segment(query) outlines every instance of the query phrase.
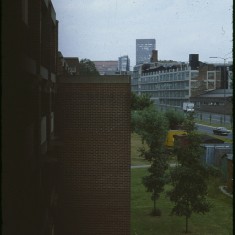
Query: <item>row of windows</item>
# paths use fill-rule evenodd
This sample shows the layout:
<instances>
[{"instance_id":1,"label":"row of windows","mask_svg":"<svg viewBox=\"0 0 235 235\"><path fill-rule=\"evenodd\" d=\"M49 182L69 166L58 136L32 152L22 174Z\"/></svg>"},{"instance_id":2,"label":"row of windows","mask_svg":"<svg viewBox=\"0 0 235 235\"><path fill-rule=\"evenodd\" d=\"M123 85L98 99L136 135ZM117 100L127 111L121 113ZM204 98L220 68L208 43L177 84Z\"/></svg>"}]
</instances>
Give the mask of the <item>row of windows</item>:
<instances>
[{"instance_id":1,"label":"row of windows","mask_svg":"<svg viewBox=\"0 0 235 235\"><path fill-rule=\"evenodd\" d=\"M145 76L141 78L141 81L144 82L154 82L165 81L182 80L189 80L189 72L184 73L180 72L182 73L171 73L153 76Z\"/></svg>"},{"instance_id":2,"label":"row of windows","mask_svg":"<svg viewBox=\"0 0 235 235\"><path fill-rule=\"evenodd\" d=\"M182 107L182 100L178 100L180 99L176 100L177 99L172 100L160 99L160 105L165 105Z\"/></svg>"},{"instance_id":3,"label":"row of windows","mask_svg":"<svg viewBox=\"0 0 235 235\"><path fill-rule=\"evenodd\" d=\"M183 91L156 91L144 92L150 95L151 97L158 98L163 98L161 97L168 98L187 98L189 95L189 91L187 90Z\"/></svg>"},{"instance_id":4,"label":"row of windows","mask_svg":"<svg viewBox=\"0 0 235 235\"><path fill-rule=\"evenodd\" d=\"M189 89L189 81L183 81L185 82L181 82L165 83L149 84L143 84L139 85L139 89L140 88L143 90L165 90L172 89L170 90L175 89Z\"/></svg>"}]
</instances>

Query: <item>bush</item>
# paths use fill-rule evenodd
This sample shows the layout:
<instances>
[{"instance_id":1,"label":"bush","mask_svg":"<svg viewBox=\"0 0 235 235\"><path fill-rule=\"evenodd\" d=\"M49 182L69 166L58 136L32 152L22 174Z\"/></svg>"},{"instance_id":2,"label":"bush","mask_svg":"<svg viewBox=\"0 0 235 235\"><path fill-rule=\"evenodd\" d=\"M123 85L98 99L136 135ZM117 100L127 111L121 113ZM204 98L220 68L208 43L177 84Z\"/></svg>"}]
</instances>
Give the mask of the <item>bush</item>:
<instances>
[{"instance_id":1,"label":"bush","mask_svg":"<svg viewBox=\"0 0 235 235\"><path fill-rule=\"evenodd\" d=\"M221 169L217 168L219 167L212 166L208 166L207 168L209 176L212 176L217 178L222 177L222 173Z\"/></svg>"}]
</instances>

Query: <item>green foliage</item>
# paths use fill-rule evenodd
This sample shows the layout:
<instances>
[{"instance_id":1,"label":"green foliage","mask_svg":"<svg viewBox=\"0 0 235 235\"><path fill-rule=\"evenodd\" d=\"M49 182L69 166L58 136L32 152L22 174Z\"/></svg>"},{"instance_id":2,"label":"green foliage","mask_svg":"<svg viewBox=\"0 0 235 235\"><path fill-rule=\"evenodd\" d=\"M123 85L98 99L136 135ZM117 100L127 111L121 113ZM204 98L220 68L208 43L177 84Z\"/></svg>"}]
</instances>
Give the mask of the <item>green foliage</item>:
<instances>
[{"instance_id":1,"label":"green foliage","mask_svg":"<svg viewBox=\"0 0 235 235\"><path fill-rule=\"evenodd\" d=\"M90 61L92 60L86 59L82 59L79 63L79 74L82 75L99 75L99 73L96 68L94 62Z\"/></svg>"},{"instance_id":2,"label":"green foliage","mask_svg":"<svg viewBox=\"0 0 235 235\"><path fill-rule=\"evenodd\" d=\"M210 166L205 166L207 167L207 171L210 177L211 176L215 178L217 178L222 177L222 173L221 169L212 165L208 165Z\"/></svg>"},{"instance_id":3,"label":"green foliage","mask_svg":"<svg viewBox=\"0 0 235 235\"><path fill-rule=\"evenodd\" d=\"M142 178L142 181L144 185L146 188L147 192L151 192L152 193L151 198L154 204L154 206L152 214L154 216L159 216L161 215L161 211L160 210L156 208L156 200L159 199L160 193L163 192L164 188L164 186L167 180L165 176L165 172L167 168L167 165L165 156L162 154L158 154L154 159L151 166L148 169L149 175L146 176Z\"/></svg>"},{"instance_id":4,"label":"green foliage","mask_svg":"<svg viewBox=\"0 0 235 235\"><path fill-rule=\"evenodd\" d=\"M186 119L185 117L183 124L182 122L182 127L185 131L190 132L195 131L196 129L195 123L194 116L193 112L190 112L186 113Z\"/></svg>"},{"instance_id":5,"label":"green foliage","mask_svg":"<svg viewBox=\"0 0 235 235\"><path fill-rule=\"evenodd\" d=\"M156 201L159 197L160 193L163 191L165 183L166 183L165 172L167 168L166 157L164 154L164 143L166 136L168 128L168 122L163 114L157 110L154 106L150 106L142 110L132 112L132 126L134 131L141 136L142 142L146 144L147 148L143 147L139 149L140 154L144 159L148 160L151 164L150 168L148 169L149 175L143 178L143 183L147 190L147 191L152 193L151 198L154 204L152 215L161 215L160 210L156 208Z\"/></svg>"},{"instance_id":6,"label":"green foliage","mask_svg":"<svg viewBox=\"0 0 235 235\"><path fill-rule=\"evenodd\" d=\"M135 132L141 136L142 141L146 143L151 149L156 148L161 149L164 145L164 141L165 141L168 128L168 122L162 113L152 106L149 107L141 111L136 111L132 112L132 127Z\"/></svg>"},{"instance_id":7,"label":"green foliage","mask_svg":"<svg viewBox=\"0 0 235 235\"><path fill-rule=\"evenodd\" d=\"M131 110L142 110L153 105L153 101L151 100L149 95L147 94L137 95L136 93L132 92L131 101Z\"/></svg>"},{"instance_id":8,"label":"green foliage","mask_svg":"<svg viewBox=\"0 0 235 235\"><path fill-rule=\"evenodd\" d=\"M178 127L180 127L183 123L185 120L184 114L183 113L179 111L175 111L171 109L170 109L165 112L165 115L168 120L169 124L169 128L172 130L178 129Z\"/></svg>"},{"instance_id":9,"label":"green foliage","mask_svg":"<svg viewBox=\"0 0 235 235\"><path fill-rule=\"evenodd\" d=\"M188 132L188 134L184 140L177 141L174 150L180 164L171 171L171 180L173 188L169 191L167 193L171 201L175 203L171 213L178 216L186 216L186 232L188 232L188 220L191 216L192 213L201 213L203 214L209 211L212 206L206 199L207 191L207 185L206 181L209 175L208 171L202 164L200 159L203 150L200 145L200 135L195 132L194 121L190 114L185 122L185 128Z\"/></svg>"}]
</instances>

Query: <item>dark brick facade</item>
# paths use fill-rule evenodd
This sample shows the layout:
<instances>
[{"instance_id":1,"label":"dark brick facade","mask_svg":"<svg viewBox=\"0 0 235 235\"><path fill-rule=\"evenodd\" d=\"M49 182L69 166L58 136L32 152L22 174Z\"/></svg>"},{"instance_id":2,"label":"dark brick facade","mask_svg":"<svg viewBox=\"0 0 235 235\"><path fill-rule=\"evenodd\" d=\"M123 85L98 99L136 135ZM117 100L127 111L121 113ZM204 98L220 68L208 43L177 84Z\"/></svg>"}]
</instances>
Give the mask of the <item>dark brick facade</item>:
<instances>
[{"instance_id":1,"label":"dark brick facade","mask_svg":"<svg viewBox=\"0 0 235 235\"><path fill-rule=\"evenodd\" d=\"M11 235L15 234L20 235L51 235L53 230L53 209L51 203L54 193L54 182L51 181L55 175L54 170L55 165L49 156L50 142L54 132L53 124L54 120L54 104L52 104L52 100L55 95L56 67L58 22L56 21L53 6L50 0L29 0L12 2L4 0L1 2L2 10L2 77L2 180L2 233L5 235Z\"/></svg>"},{"instance_id":2,"label":"dark brick facade","mask_svg":"<svg viewBox=\"0 0 235 235\"><path fill-rule=\"evenodd\" d=\"M130 235L130 82L128 77L121 76L105 77L99 78L88 78L82 79L77 78L62 80L58 86L57 115L59 115L59 119L57 124L60 129L60 134L61 146L59 150L59 186L58 219L56 227L56 234L65 235L86 235Z\"/></svg>"},{"instance_id":3,"label":"dark brick facade","mask_svg":"<svg viewBox=\"0 0 235 235\"><path fill-rule=\"evenodd\" d=\"M72 83L74 79L66 68L58 71L59 64L58 51L58 21L56 21L54 9L51 0L28 0L12 2L7 0L2 0L2 143L2 208L2 235L22 235L117 234L129 234L130 210L130 179L129 175L130 167L130 128L129 101L130 97L129 82L127 78L123 77L116 79L111 78L104 83L100 80ZM66 77L67 83L61 83L58 88L59 95L57 100L57 73ZM56 141L55 135L59 135L61 141Z\"/></svg>"}]
</instances>

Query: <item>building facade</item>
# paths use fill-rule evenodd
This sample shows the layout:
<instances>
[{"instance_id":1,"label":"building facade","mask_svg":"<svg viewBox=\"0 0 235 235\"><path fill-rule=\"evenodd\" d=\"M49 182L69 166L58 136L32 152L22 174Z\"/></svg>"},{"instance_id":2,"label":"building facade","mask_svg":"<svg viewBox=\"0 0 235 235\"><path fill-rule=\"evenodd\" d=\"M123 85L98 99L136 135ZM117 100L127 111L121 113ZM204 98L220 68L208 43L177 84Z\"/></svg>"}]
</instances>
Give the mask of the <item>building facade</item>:
<instances>
[{"instance_id":1,"label":"building facade","mask_svg":"<svg viewBox=\"0 0 235 235\"><path fill-rule=\"evenodd\" d=\"M154 39L136 39L136 65L146 63L150 63L152 54L152 51L156 49L156 40Z\"/></svg>"},{"instance_id":2,"label":"building facade","mask_svg":"<svg viewBox=\"0 0 235 235\"><path fill-rule=\"evenodd\" d=\"M118 70L120 74L125 74L125 73L130 71L130 60L128 56L129 55L124 55L126 56L122 56L118 58Z\"/></svg>"},{"instance_id":3,"label":"building facade","mask_svg":"<svg viewBox=\"0 0 235 235\"><path fill-rule=\"evenodd\" d=\"M63 58L63 54L58 52L58 23L52 1L46 0L18 1L14 4L4 0L2 4L3 35L2 40L2 84L4 88L2 95L2 228L3 234L31 235L88 234L130 234L130 106L130 80L125 76L114 76L103 81L98 76L94 79L86 78L79 80L77 73L78 58L70 57ZM69 82L60 82L64 79Z\"/></svg>"},{"instance_id":4,"label":"building facade","mask_svg":"<svg viewBox=\"0 0 235 235\"><path fill-rule=\"evenodd\" d=\"M113 75L118 74L118 61L93 61L93 64L94 62L96 68L100 75Z\"/></svg>"},{"instance_id":5,"label":"building facade","mask_svg":"<svg viewBox=\"0 0 235 235\"><path fill-rule=\"evenodd\" d=\"M232 110L231 105L232 93L230 88L232 81L232 72L231 70L232 66L227 67L226 74L223 69L217 65L203 63L198 60L199 56L196 54L189 54L189 63L170 61L160 61L152 63L136 65L134 68L132 78L132 91L140 95L145 93L150 95L152 100L154 100L155 104L163 109L173 108L174 109L182 109L183 102L190 101L194 102L196 110L201 107L205 111L213 110L211 103L215 103L217 107L214 106L214 111L218 111L218 113L224 113L221 109L227 109L226 113L231 114ZM213 97L217 100L212 101ZM224 87L224 89L220 88Z\"/></svg>"},{"instance_id":6,"label":"building facade","mask_svg":"<svg viewBox=\"0 0 235 235\"><path fill-rule=\"evenodd\" d=\"M13 4L4 0L2 3L2 19L3 23L2 44L2 85L4 88L2 95L2 148L2 230L3 234L35 235L48 234L53 234L54 206L54 196L55 185L53 180L56 176L55 167L56 163L50 153L52 140L54 135L56 80L56 66L58 46L58 23L53 5L50 0L17 1Z\"/></svg>"},{"instance_id":7,"label":"building facade","mask_svg":"<svg viewBox=\"0 0 235 235\"><path fill-rule=\"evenodd\" d=\"M117 76L87 77L83 78L77 77L60 79L58 86L57 106L59 134L58 134L61 144L58 150L60 167L59 173L60 177L58 182L59 200L57 223L55 234L62 235L66 234L71 235L75 234L86 235L130 235L130 124L130 79L126 76Z\"/></svg>"},{"instance_id":8,"label":"building facade","mask_svg":"<svg viewBox=\"0 0 235 235\"><path fill-rule=\"evenodd\" d=\"M133 91L140 95L143 94L149 94L152 100L154 100L155 104L165 109L165 108L169 107L178 109L182 108L183 102L188 101L191 95L191 80L198 76L198 71L192 70L188 64L175 62L163 63L158 62L158 66L154 65L148 68L144 68L141 66L134 71L132 82L132 91ZM147 65L143 66L146 67Z\"/></svg>"}]
</instances>

